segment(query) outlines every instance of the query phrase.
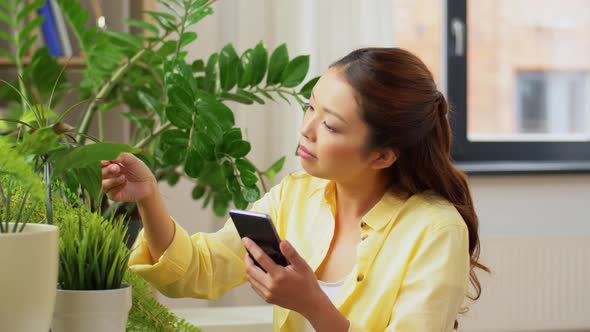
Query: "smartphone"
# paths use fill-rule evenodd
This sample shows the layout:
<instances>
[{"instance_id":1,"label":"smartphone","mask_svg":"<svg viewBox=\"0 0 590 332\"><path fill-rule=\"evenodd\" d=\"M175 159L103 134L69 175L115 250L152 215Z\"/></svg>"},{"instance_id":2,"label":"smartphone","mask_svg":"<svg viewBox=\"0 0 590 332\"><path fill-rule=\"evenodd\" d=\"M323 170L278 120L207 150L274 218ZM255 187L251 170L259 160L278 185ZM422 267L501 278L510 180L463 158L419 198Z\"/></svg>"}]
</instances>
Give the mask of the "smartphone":
<instances>
[{"instance_id":1,"label":"smartphone","mask_svg":"<svg viewBox=\"0 0 590 332\"><path fill-rule=\"evenodd\" d=\"M280 239L271 219L268 215L261 213L254 212L235 209L230 209L229 214L241 238L248 237L253 241L277 264L283 266L289 265L288 261L281 252L279 247ZM249 253L256 265L264 270L252 256L250 253Z\"/></svg>"}]
</instances>

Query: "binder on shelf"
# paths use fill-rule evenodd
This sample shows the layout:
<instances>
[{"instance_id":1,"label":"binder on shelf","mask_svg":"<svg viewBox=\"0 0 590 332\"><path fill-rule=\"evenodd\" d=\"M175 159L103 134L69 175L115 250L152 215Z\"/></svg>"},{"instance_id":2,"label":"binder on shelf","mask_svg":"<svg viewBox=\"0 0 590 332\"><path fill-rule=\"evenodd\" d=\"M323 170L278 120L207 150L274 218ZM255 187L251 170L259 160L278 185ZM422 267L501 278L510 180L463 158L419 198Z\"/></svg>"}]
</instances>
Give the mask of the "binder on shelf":
<instances>
[{"instance_id":1,"label":"binder on shelf","mask_svg":"<svg viewBox=\"0 0 590 332\"><path fill-rule=\"evenodd\" d=\"M48 0L47 0L42 7L38 10L38 14L45 16L41 27L45 42L49 50L51 55L56 56L62 56L63 54L54 18L52 13L51 6Z\"/></svg>"},{"instance_id":2,"label":"binder on shelf","mask_svg":"<svg viewBox=\"0 0 590 332\"><path fill-rule=\"evenodd\" d=\"M72 47L70 39L68 34L66 25L61 9L55 0L48 0L50 4L54 18L55 26L56 26L63 53L64 56L70 58L73 54Z\"/></svg>"}]
</instances>

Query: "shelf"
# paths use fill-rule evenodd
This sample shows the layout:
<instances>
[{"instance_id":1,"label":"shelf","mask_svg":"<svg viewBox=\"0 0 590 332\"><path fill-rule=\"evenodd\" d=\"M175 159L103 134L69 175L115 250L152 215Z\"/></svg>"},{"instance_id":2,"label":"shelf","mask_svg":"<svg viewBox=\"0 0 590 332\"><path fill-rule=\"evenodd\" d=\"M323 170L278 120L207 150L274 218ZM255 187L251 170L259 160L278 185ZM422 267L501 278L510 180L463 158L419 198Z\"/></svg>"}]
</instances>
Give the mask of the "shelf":
<instances>
[{"instance_id":1,"label":"shelf","mask_svg":"<svg viewBox=\"0 0 590 332\"><path fill-rule=\"evenodd\" d=\"M67 63L68 68L69 67L73 67L75 68L84 67L84 58L81 56L75 56L71 58L59 57L57 62L61 65L65 65ZM5 58L0 58L0 67L14 67L14 65L9 59ZM31 58L26 56L23 60L23 64L26 65L30 64L31 60Z\"/></svg>"}]
</instances>

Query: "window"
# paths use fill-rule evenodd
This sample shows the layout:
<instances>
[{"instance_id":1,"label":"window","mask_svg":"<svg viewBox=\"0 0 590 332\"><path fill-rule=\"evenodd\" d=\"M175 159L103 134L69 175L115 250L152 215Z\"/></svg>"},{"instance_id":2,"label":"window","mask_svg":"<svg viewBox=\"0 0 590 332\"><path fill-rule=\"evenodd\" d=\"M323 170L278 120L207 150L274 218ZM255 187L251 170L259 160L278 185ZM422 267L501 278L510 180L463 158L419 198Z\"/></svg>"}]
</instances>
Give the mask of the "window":
<instances>
[{"instance_id":1,"label":"window","mask_svg":"<svg viewBox=\"0 0 590 332\"><path fill-rule=\"evenodd\" d=\"M516 129L521 134L545 136L550 139L559 140L576 140L587 141L590 137L590 98L587 93L590 82L590 75L586 72L534 71L517 71L516 111L515 115Z\"/></svg>"},{"instance_id":2,"label":"window","mask_svg":"<svg viewBox=\"0 0 590 332\"><path fill-rule=\"evenodd\" d=\"M447 33L446 61L447 93L456 110L451 118L456 136L452 155L460 167L472 172L590 171L590 55L590 1L565 0L446 0L445 29Z\"/></svg>"}]
</instances>

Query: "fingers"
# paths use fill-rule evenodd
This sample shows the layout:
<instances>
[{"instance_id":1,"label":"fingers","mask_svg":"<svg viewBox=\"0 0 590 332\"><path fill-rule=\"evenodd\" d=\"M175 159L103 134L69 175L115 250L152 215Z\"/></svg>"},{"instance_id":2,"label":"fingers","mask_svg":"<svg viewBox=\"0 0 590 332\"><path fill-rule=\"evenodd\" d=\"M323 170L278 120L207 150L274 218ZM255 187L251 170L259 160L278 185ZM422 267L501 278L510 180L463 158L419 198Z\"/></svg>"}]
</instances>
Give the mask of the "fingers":
<instances>
[{"instance_id":1,"label":"fingers","mask_svg":"<svg viewBox=\"0 0 590 332\"><path fill-rule=\"evenodd\" d=\"M124 167L133 163L138 159L132 154L127 152L122 152L115 160L115 162L121 164L119 165Z\"/></svg>"},{"instance_id":2,"label":"fingers","mask_svg":"<svg viewBox=\"0 0 590 332\"><path fill-rule=\"evenodd\" d=\"M103 165L101 172L103 179L107 179L120 176L121 168L118 164L111 163L110 161L104 161L100 163L106 162L107 164L108 165Z\"/></svg>"},{"instance_id":3,"label":"fingers","mask_svg":"<svg viewBox=\"0 0 590 332\"><path fill-rule=\"evenodd\" d=\"M125 184L126 182L126 177L123 175L118 175L120 176L109 178L107 178L103 179L102 184L102 191L108 193L116 188Z\"/></svg>"},{"instance_id":4,"label":"fingers","mask_svg":"<svg viewBox=\"0 0 590 332\"><path fill-rule=\"evenodd\" d=\"M262 298L263 298L266 302L270 293L267 287L260 281L256 277L252 275L255 270L262 272L255 264L254 262L248 254L246 254L244 260L246 265L247 275L248 282L251 284L252 289Z\"/></svg>"},{"instance_id":5,"label":"fingers","mask_svg":"<svg viewBox=\"0 0 590 332\"><path fill-rule=\"evenodd\" d=\"M279 246L281 251L292 267L296 270L302 272L306 270L312 270L307 263L298 253L295 249L287 240L282 240Z\"/></svg>"},{"instance_id":6,"label":"fingers","mask_svg":"<svg viewBox=\"0 0 590 332\"><path fill-rule=\"evenodd\" d=\"M275 263L256 243L248 238L246 237L242 239L245 246L248 251L252 256L257 263L267 272L272 275L280 266ZM263 271L260 272L264 273Z\"/></svg>"}]
</instances>

